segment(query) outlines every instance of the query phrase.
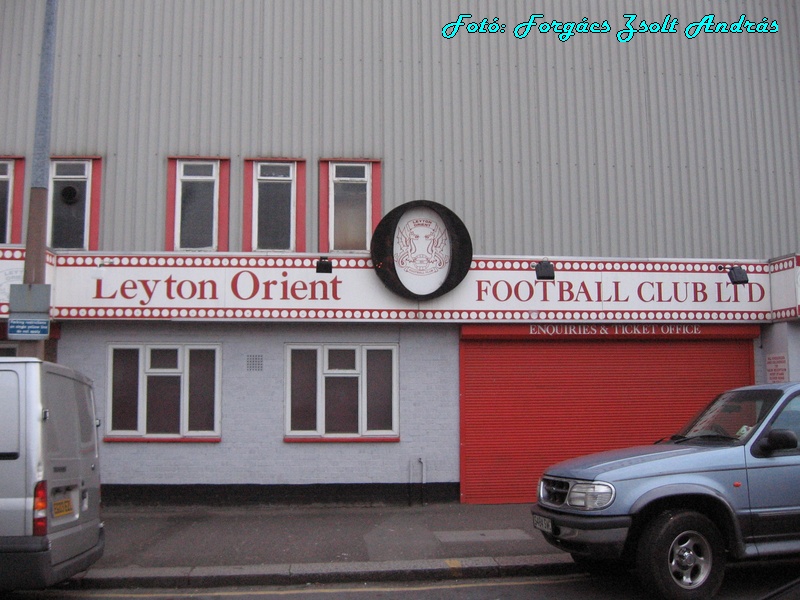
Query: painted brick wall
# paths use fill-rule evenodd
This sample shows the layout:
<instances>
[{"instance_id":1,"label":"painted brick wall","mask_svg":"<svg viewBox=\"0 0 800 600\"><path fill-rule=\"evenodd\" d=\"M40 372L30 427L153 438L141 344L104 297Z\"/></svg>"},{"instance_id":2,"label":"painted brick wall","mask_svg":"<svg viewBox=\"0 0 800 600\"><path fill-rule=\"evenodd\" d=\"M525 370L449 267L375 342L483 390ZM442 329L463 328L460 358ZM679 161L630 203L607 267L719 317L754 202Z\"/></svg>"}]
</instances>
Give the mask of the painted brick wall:
<instances>
[{"instance_id":1,"label":"painted brick wall","mask_svg":"<svg viewBox=\"0 0 800 600\"><path fill-rule=\"evenodd\" d=\"M424 474L427 482L457 482L459 454L458 404L459 389L457 325L385 326L284 324L108 323L69 323L64 323L58 349L59 362L80 370L95 381L96 403L104 434L107 430L108 346L113 343L220 343L222 348L222 395L221 444L170 443L102 443L101 452L103 482L111 484L305 484L334 483L420 483ZM399 343L400 443L328 443L284 444L285 372L285 343L364 342ZM248 356L263 356L263 371L247 370Z\"/></svg>"}]
</instances>

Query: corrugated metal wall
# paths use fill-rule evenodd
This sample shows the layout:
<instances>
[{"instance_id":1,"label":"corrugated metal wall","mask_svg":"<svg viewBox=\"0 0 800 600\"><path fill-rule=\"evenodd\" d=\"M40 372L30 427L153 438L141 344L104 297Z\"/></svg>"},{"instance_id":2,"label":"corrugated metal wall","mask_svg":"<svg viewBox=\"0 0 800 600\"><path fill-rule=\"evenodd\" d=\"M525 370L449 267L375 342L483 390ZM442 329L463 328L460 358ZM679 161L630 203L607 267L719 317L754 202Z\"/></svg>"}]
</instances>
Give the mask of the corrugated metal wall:
<instances>
[{"instance_id":1,"label":"corrugated metal wall","mask_svg":"<svg viewBox=\"0 0 800 600\"><path fill-rule=\"evenodd\" d=\"M318 160L332 157L366 157L382 159L384 212L410 199L431 199L449 206L465 219L478 254L769 258L799 250L800 137L798 4L786 0L700 3L693 0L611 1L565 0L460 2L423 0L60 0L52 150L54 155L98 155L104 159L101 249L125 251L163 250L167 157L181 155L223 156L231 159L231 249L241 248L242 160L249 157L299 157L308 161L308 249L317 245ZM0 155L31 155L43 0L1 0L0 5L0 85L4 100L0 117ZM632 9L642 18L661 22L668 13L680 20L678 31L712 10L718 21L777 19L781 31L771 34L703 34L689 41L683 34L647 33L624 45L614 38ZM610 21L611 33L576 35L565 43L537 31L517 40L511 30L535 11L562 21ZM461 12L507 24L505 34L461 33L447 41L440 31Z\"/></svg>"}]
</instances>

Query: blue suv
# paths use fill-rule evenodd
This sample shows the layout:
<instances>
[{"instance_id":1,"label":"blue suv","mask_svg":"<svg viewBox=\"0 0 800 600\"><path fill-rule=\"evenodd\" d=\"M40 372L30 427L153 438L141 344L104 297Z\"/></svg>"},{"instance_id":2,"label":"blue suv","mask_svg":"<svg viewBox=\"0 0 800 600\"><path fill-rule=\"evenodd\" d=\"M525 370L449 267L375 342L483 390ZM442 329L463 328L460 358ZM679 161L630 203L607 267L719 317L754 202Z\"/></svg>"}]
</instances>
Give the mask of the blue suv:
<instances>
[{"instance_id":1,"label":"blue suv","mask_svg":"<svg viewBox=\"0 0 800 600\"><path fill-rule=\"evenodd\" d=\"M726 561L763 558L800 552L800 383L751 386L728 391L717 397L679 433L656 444L600 453L568 460L548 468L539 483L537 504L532 508L534 524L551 544L570 553L576 562L594 570L617 565L635 568L645 586L672 600L711 598L722 584Z\"/></svg>"}]
</instances>

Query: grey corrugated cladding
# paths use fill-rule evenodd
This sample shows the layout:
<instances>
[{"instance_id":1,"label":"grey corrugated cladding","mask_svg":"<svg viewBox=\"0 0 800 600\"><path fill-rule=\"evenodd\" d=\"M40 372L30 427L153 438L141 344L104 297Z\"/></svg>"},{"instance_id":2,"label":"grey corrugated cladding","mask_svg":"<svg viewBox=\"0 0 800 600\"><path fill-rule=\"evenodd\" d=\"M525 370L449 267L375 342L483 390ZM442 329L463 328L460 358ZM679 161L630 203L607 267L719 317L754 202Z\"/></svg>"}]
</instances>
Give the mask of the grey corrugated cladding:
<instances>
[{"instance_id":1,"label":"grey corrugated cladding","mask_svg":"<svg viewBox=\"0 0 800 600\"><path fill-rule=\"evenodd\" d=\"M441 202L460 214L471 232L477 253L658 257L772 257L800 250L800 185L798 119L800 36L797 3L784 0L731 2L558 0L461 2L422 0L60 0L52 145L54 155L90 155L104 158L101 248L110 251L163 250L167 157L181 155L221 156L231 158L231 250L240 250L243 159L255 157L298 157L308 161L308 250L317 247L318 160L332 157L370 157L383 161L383 212L403 202L423 198ZM0 1L0 85L4 99L0 121L0 155L31 155L36 82L44 0ZM525 39L516 39L511 30L534 12L562 21L610 21L611 33L575 35L565 43L535 30ZM709 13L728 23L745 14L752 21L778 21L779 33L704 34L689 40L682 28ZM625 45L614 38L632 9L642 18L662 22L667 14L679 19L678 33L641 33ZM507 25L503 34L460 33L448 41L440 31L461 12Z\"/></svg>"}]
</instances>

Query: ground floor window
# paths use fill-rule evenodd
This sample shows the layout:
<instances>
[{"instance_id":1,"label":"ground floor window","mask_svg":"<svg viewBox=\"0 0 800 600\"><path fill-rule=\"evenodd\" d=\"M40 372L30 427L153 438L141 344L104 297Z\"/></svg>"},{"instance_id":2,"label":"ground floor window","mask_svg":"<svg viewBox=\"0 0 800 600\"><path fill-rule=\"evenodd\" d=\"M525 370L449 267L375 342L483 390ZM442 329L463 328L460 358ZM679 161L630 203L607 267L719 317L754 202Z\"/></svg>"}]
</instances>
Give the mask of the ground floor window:
<instances>
[{"instance_id":1,"label":"ground floor window","mask_svg":"<svg viewBox=\"0 0 800 600\"><path fill-rule=\"evenodd\" d=\"M287 349L287 399L286 424L287 436L311 436L329 438L377 437L398 436L397 347L384 345L289 345Z\"/></svg>"},{"instance_id":2,"label":"ground floor window","mask_svg":"<svg viewBox=\"0 0 800 600\"><path fill-rule=\"evenodd\" d=\"M197 345L114 345L109 349L110 379L110 435L148 437L190 437L215 436L219 434L220 396L220 369L219 348L215 346Z\"/></svg>"}]
</instances>

